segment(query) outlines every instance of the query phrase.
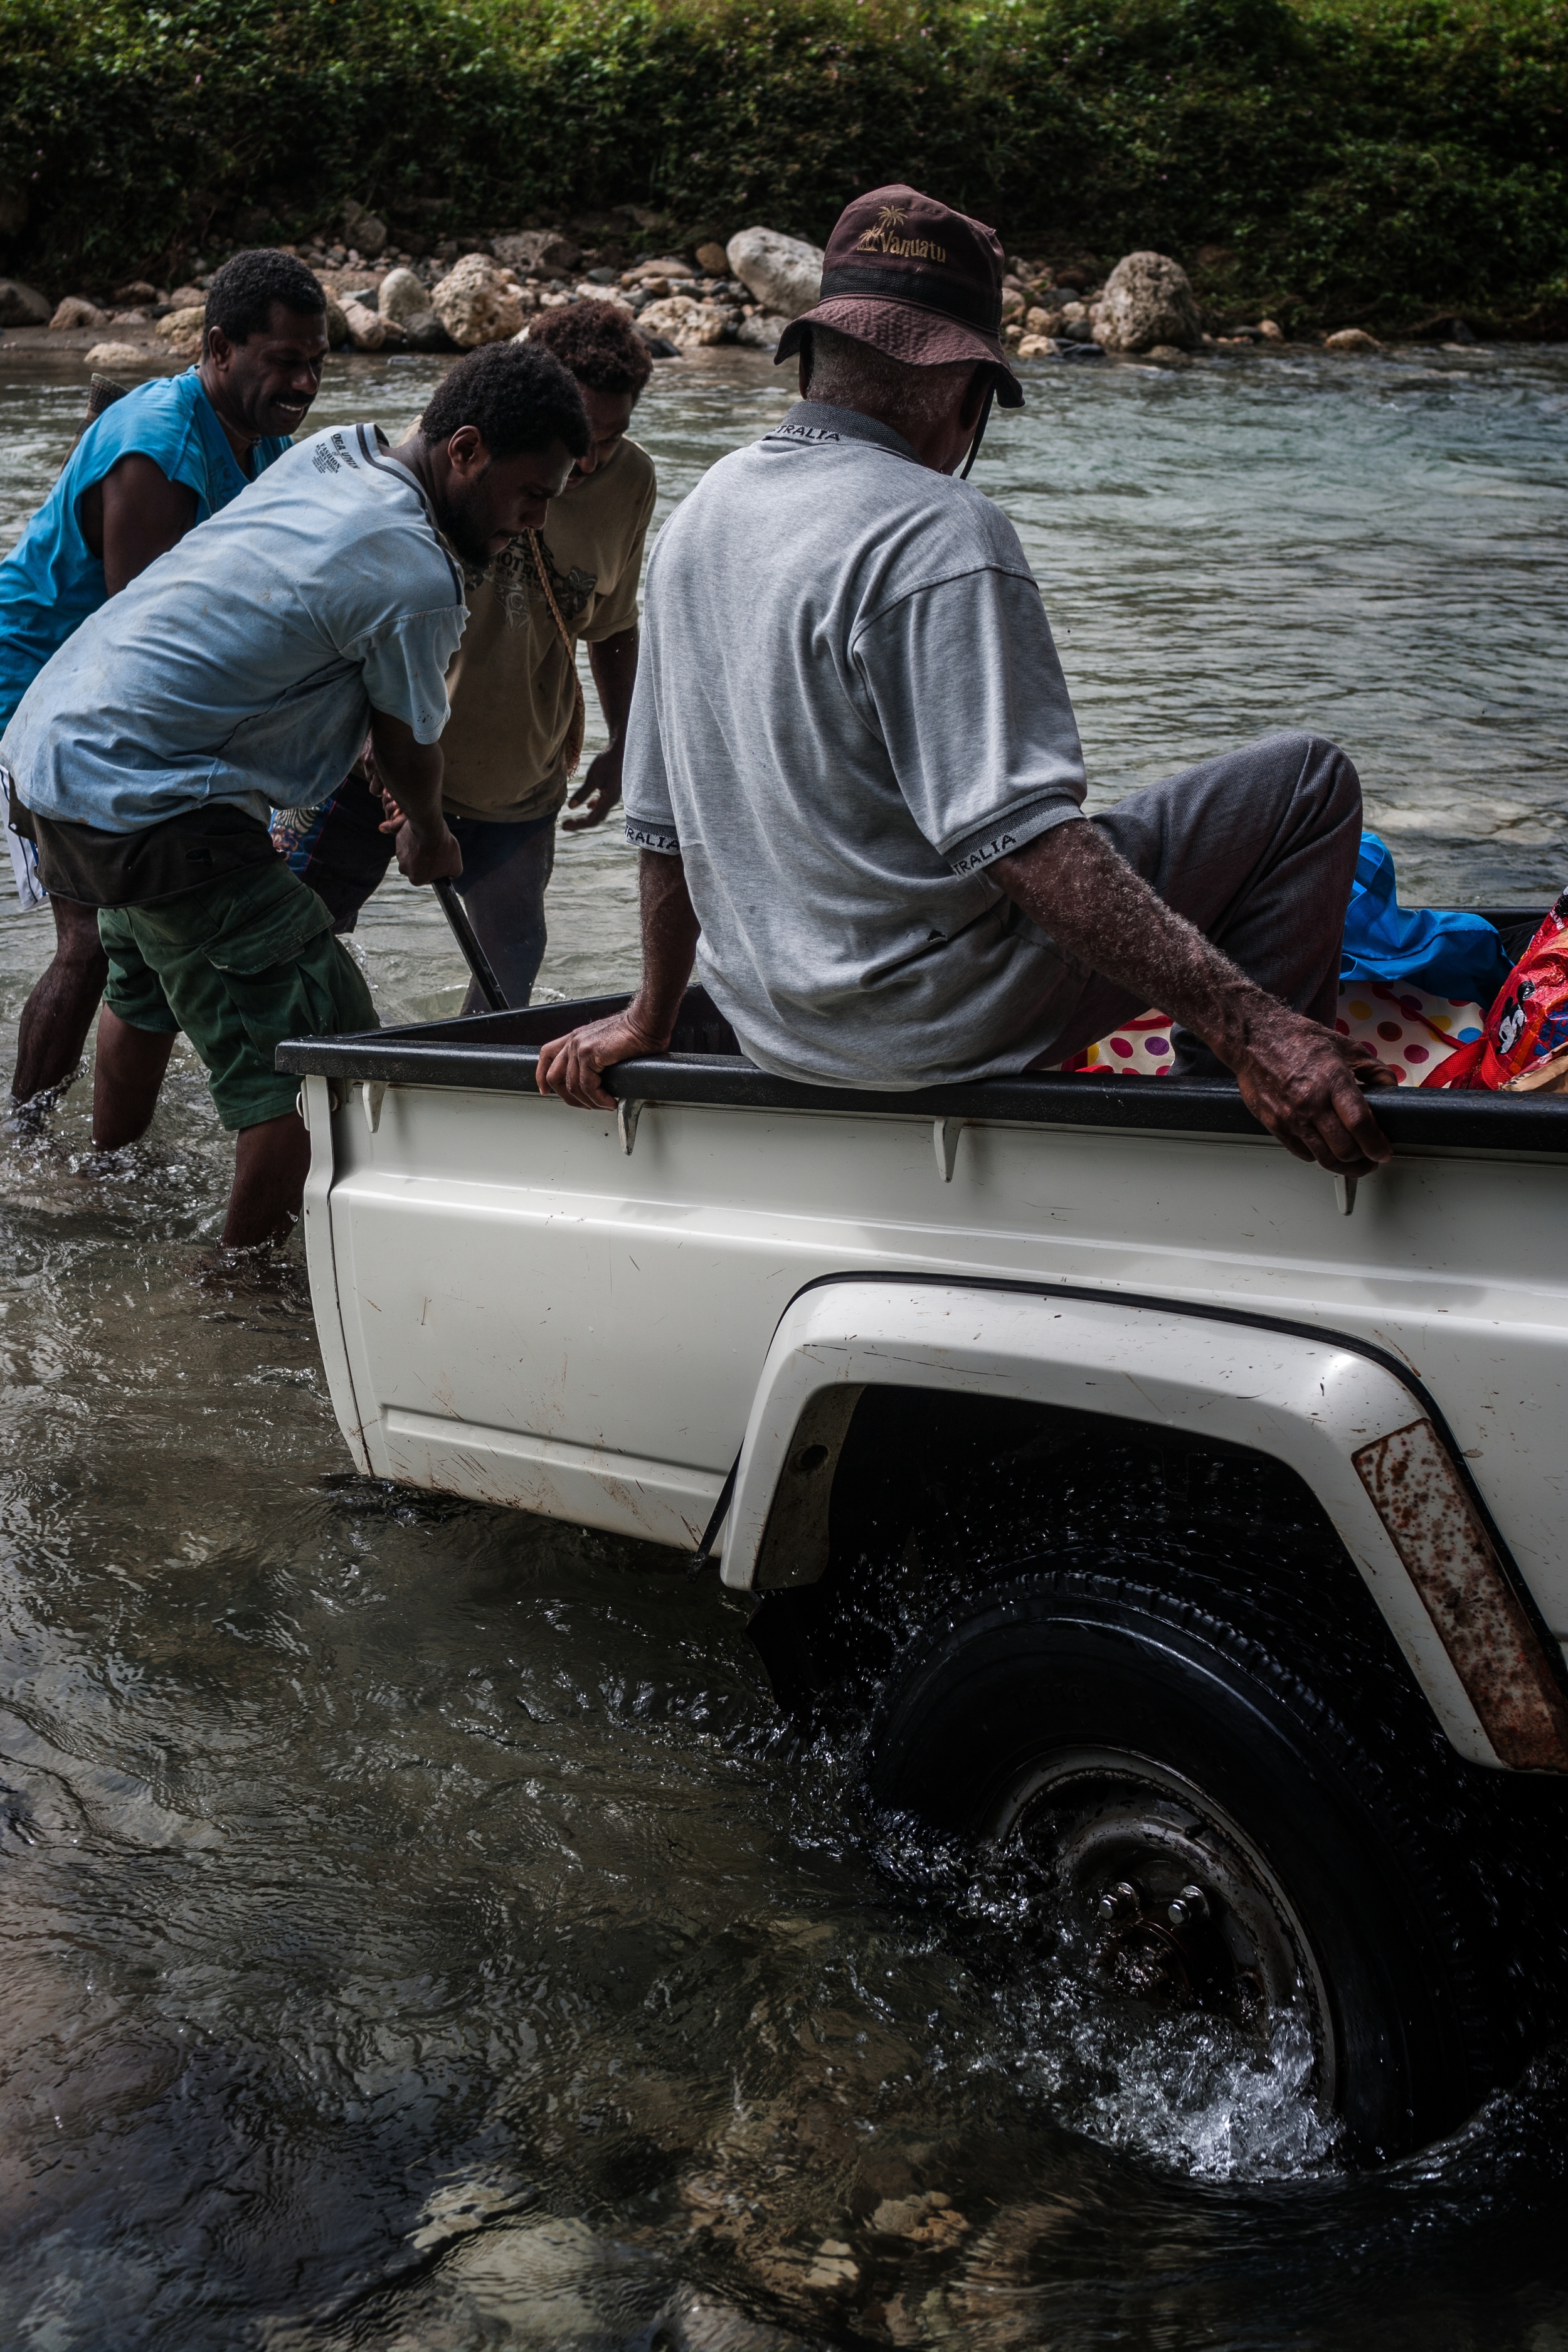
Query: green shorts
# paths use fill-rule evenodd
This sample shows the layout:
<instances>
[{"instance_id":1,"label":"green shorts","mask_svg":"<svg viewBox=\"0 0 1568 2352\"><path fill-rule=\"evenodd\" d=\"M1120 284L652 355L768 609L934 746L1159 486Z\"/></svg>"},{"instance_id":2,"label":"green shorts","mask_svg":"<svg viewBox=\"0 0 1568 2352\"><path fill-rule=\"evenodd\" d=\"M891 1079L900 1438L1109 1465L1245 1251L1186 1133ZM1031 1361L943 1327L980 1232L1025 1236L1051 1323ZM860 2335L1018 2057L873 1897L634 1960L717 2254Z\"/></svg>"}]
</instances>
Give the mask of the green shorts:
<instances>
[{"instance_id":1,"label":"green shorts","mask_svg":"<svg viewBox=\"0 0 1568 2352\"><path fill-rule=\"evenodd\" d=\"M210 1089L224 1128L234 1131L270 1119L294 1108L300 1081L274 1068L275 1047L287 1037L355 1033L380 1025L368 988L357 965L334 936L326 905L279 859L151 905L100 908L98 926L110 970L104 1001L128 1026L157 1034L184 1033L207 1071Z\"/></svg>"}]
</instances>

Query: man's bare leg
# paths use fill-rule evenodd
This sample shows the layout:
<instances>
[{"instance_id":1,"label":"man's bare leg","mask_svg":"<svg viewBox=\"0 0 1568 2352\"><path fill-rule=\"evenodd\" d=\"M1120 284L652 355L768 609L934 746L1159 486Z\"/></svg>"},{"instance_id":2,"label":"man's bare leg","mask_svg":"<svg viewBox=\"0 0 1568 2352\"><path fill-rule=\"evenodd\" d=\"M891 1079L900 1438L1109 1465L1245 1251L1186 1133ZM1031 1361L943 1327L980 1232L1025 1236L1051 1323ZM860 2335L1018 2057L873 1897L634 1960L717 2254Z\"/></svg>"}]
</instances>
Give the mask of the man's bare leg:
<instances>
[{"instance_id":1,"label":"man's bare leg","mask_svg":"<svg viewBox=\"0 0 1568 2352\"><path fill-rule=\"evenodd\" d=\"M141 1138L151 1122L175 1039L174 1033L159 1033L133 1028L106 1006L100 1015L94 1077L93 1142L101 1150L118 1150Z\"/></svg>"},{"instance_id":2,"label":"man's bare leg","mask_svg":"<svg viewBox=\"0 0 1568 2352\"><path fill-rule=\"evenodd\" d=\"M310 1158L309 1132L297 1113L291 1111L238 1131L235 1175L222 1241L227 1248L246 1248L285 1241L300 1213Z\"/></svg>"},{"instance_id":3,"label":"man's bare leg","mask_svg":"<svg viewBox=\"0 0 1568 2352\"><path fill-rule=\"evenodd\" d=\"M64 1085L79 1066L88 1033L107 982L108 961L100 940L96 908L59 898L50 898L58 939L54 957L28 996L20 1019L12 1093L14 1101L23 1105Z\"/></svg>"}]
</instances>

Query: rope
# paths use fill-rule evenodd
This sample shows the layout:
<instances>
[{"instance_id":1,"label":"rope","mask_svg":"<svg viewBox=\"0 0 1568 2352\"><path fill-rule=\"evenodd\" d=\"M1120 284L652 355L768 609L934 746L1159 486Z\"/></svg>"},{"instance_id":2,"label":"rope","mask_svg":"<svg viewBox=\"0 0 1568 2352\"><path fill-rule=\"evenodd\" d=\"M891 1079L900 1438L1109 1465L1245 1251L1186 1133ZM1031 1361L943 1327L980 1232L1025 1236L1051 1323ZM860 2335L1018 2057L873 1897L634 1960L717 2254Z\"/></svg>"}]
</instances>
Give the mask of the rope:
<instances>
[{"instance_id":1,"label":"rope","mask_svg":"<svg viewBox=\"0 0 1568 2352\"><path fill-rule=\"evenodd\" d=\"M552 590L541 531L532 529L527 533L538 578L567 657L574 688L574 708L563 747L564 773L568 778L575 772L580 761L585 731L584 701L576 666L575 643L566 627Z\"/></svg>"}]
</instances>

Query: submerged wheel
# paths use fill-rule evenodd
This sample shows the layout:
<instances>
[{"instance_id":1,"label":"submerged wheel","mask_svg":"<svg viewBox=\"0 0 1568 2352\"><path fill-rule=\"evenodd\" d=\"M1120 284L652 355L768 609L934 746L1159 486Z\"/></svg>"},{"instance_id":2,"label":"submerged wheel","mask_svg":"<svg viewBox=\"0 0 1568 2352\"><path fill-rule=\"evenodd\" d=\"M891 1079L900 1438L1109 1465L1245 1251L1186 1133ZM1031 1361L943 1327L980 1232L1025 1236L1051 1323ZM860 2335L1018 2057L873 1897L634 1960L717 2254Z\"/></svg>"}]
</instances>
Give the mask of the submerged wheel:
<instances>
[{"instance_id":1,"label":"submerged wheel","mask_svg":"<svg viewBox=\"0 0 1568 2352\"><path fill-rule=\"evenodd\" d=\"M1461 2121L1507 2069L1502 1977L1474 1852L1452 1835L1452 1760L1431 1739L1387 1739L1338 1693L1331 1706L1308 1668L1287 1661L1266 1617L1232 1598L1180 1596L1181 1574L1107 1549L1097 1559L1026 1560L908 1654L887 1685L872 1730L868 1776L876 1797L1018 1859L1075 1921L1109 1990L1161 2009L1204 2009L1266 2044L1282 2033L1310 2044L1311 2087L1363 2158L1399 2154Z\"/></svg>"}]
</instances>

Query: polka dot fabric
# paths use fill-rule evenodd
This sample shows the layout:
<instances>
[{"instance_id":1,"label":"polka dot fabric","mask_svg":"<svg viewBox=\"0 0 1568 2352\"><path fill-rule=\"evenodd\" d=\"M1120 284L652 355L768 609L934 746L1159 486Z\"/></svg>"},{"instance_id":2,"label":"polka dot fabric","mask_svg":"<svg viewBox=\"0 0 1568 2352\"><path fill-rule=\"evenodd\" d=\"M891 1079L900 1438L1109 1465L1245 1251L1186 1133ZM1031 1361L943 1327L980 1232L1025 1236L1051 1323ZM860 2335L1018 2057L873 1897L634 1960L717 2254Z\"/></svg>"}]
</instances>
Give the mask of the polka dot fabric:
<instances>
[{"instance_id":1,"label":"polka dot fabric","mask_svg":"<svg viewBox=\"0 0 1568 2352\"><path fill-rule=\"evenodd\" d=\"M1336 1025L1341 1034L1371 1043L1402 1084L1419 1085L1456 1046L1479 1037L1484 1015L1479 1004L1446 999L1405 984L1356 982L1341 988ZM1152 1011L1125 1024L1060 1066L1073 1074L1157 1076L1169 1074L1173 1066L1169 1018Z\"/></svg>"}]
</instances>

